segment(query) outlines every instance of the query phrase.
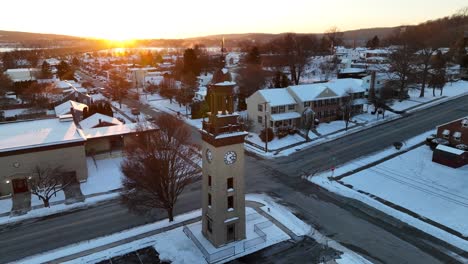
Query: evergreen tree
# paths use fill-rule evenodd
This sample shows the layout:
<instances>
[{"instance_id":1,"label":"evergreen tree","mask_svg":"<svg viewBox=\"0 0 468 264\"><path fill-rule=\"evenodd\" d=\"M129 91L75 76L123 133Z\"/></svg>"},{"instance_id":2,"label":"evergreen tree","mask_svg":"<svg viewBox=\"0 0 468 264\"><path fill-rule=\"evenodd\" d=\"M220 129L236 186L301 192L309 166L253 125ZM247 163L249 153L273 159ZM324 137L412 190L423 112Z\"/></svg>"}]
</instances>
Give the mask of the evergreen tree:
<instances>
[{"instance_id":1,"label":"evergreen tree","mask_svg":"<svg viewBox=\"0 0 468 264\"><path fill-rule=\"evenodd\" d=\"M49 63L46 63L48 62L44 60L44 61L41 67L41 78L46 79L48 79L52 77L52 72L51 72Z\"/></svg>"}]
</instances>

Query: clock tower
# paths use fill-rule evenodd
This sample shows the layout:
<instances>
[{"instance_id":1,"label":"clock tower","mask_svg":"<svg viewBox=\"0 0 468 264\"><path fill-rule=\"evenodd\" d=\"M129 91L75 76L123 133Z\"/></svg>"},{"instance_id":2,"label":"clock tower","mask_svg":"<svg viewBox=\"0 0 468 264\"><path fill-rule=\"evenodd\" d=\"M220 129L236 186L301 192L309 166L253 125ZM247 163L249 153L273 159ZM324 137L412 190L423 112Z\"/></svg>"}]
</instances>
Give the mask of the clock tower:
<instances>
[{"instance_id":1,"label":"clock tower","mask_svg":"<svg viewBox=\"0 0 468 264\"><path fill-rule=\"evenodd\" d=\"M224 81L209 85L207 94L210 110L207 121L203 121L201 132L202 140L203 162L202 169L203 173L202 180L202 233L216 248L234 241L245 239L245 205L244 182L244 138L248 133L243 130L243 126L238 122L238 114L234 112L233 93L234 83L230 81Z\"/></svg>"}]
</instances>

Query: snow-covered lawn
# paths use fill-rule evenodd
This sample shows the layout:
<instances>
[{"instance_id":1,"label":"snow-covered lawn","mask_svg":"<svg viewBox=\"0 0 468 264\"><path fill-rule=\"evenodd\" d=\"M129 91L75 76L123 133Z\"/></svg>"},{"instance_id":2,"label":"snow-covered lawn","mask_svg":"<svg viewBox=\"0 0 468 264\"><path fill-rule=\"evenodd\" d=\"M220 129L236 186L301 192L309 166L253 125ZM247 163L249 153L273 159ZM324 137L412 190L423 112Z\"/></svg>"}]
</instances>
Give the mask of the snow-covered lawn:
<instances>
[{"instance_id":1,"label":"snow-covered lawn","mask_svg":"<svg viewBox=\"0 0 468 264\"><path fill-rule=\"evenodd\" d=\"M275 136L275 137L272 141L268 142L268 149L271 150L275 150L292 145L298 143L306 141L303 137L298 134L293 134L295 135L288 135L283 138L279 139L279 138ZM249 135L245 139L249 141L260 146L265 147L265 142L262 141L257 133L249 133Z\"/></svg>"},{"instance_id":2,"label":"snow-covered lawn","mask_svg":"<svg viewBox=\"0 0 468 264\"><path fill-rule=\"evenodd\" d=\"M120 169L120 164L122 160L122 157L109 158L103 159L97 159L95 163L92 158L88 157L87 160L88 173L88 177L87 181L81 184L81 189L83 194L87 195L95 193L105 192L121 188L122 184L122 179L123 175Z\"/></svg>"},{"instance_id":3,"label":"snow-covered lawn","mask_svg":"<svg viewBox=\"0 0 468 264\"><path fill-rule=\"evenodd\" d=\"M426 146L422 146L364 171L359 172L342 180L346 183L352 185L354 190L361 190L370 193L407 209L459 232L468 237L468 222L466 218L468 214L468 166L456 169L432 162L432 151Z\"/></svg>"},{"instance_id":4,"label":"snow-covered lawn","mask_svg":"<svg viewBox=\"0 0 468 264\"><path fill-rule=\"evenodd\" d=\"M468 242L439 228L398 210L390 207L376 200L374 196L382 198L416 213L423 217L434 221L458 231L466 236L468 232L468 223L465 218L468 213L468 165L458 169L454 169L432 162L432 151L426 146L422 146L365 170L356 173L341 180L346 184L352 185L353 189L328 178L339 176L393 154L398 151L391 147L367 157L360 158L342 166L337 167L334 172L328 171L315 175L308 176L310 181L338 194L359 200L381 211L451 244L464 250L468 250ZM434 131L429 131L405 142L402 150L420 143ZM371 194L367 195L359 192L359 190Z\"/></svg>"},{"instance_id":5,"label":"snow-covered lawn","mask_svg":"<svg viewBox=\"0 0 468 264\"><path fill-rule=\"evenodd\" d=\"M463 94L468 93L468 81L461 80L453 83L447 83L444 87L442 96L440 96L440 90L436 90L436 96L433 96L433 92L432 88L425 88L425 96L421 98L419 97L420 93L420 89L409 89L408 94L410 98L401 102L395 99L391 107L393 109L399 111L403 111L408 109L412 107L416 107L424 103L428 103L428 105L437 104L437 101L442 100L448 100L452 97L458 96ZM434 102L430 102L434 100Z\"/></svg>"},{"instance_id":6,"label":"snow-covered lawn","mask_svg":"<svg viewBox=\"0 0 468 264\"><path fill-rule=\"evenodd\" d=\"M154 109L172 114L175 114L180 113L180 114L185 116L187 112L187 110L185 106L181 105L175 100L166 99L161 97L157 94L153 94L155 95L148 95L148 99L147 100L145 95L140 96L140 101L145 104L149 105ZM190 115L190 108L188 108L188 112Z\"/></svg>"}]
</instances>

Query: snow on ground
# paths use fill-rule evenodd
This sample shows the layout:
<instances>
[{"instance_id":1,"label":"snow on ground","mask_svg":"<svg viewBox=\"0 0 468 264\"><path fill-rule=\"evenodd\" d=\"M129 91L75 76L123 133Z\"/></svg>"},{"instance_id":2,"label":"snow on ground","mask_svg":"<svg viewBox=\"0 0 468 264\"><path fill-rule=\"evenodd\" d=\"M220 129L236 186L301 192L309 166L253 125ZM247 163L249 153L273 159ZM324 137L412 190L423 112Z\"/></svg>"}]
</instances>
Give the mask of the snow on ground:
<instances>
[{"instance_id":1,"label":"snow on ground","mask_svg":"<svg viewBox=\"0 0 468 264\"><path fill-rule=\"evenodd\" d=\"M413 150L373 167L344 178L344 182L352 185L354 190L361 190L372 194L391 202L448 227L468 236L468 222L466 218L468 214L468 166L456 169L432 162L432 152L427 145Z\"/></svg>"},{"instance_id":2,"label":"snow on ground","mask_svg":"<svg viewBox=\"0 0 468 264\"><path fill-rule=\"evenodd\" d=\"M308 180L328 190L343 196L361 201L418 229L464 250L468 250L468 242L443 230L386 205L365 194L357 192L357 189L365 191L389 200L408 208L428 218L434 217L436 221L445 221L444 225L453 224L453 228L458 228L466 233L466 222L462 215L467 216L466 208L453 201L457 199L466 202L468 182L465 176L462 180L461 175L468 175L467 165L456 172L452 183L453 169L431 162L432 154L425 150L426 146L423 146L374 167L341 179L346 183L354 186L354 190L328 178L332 176L336 177L353 170L388 156L397 152L391 147L367 157L360 158L342 166L336 168L333 174L329 171L309 176ZM402 149L411 147L422 141L434 131L430 131L406 141ZM400 184L395 182L394 178L400 180ZM414 185L420 189L413 189ZM464 208L458 212L460 206ZM393 179L388 179L389 174ZM450 179L445 178L450 174ZM446 196L452 201L447 201ZM462 186L456 186L455 182ZM446 194L453 191L453 194ZM404 197L400 193L405 193ZM447 214L448 210L452 213ZM408 185L408 181L412 186Z\"/></svg>"},{"instance_id":3,"label":"snow on ground","mask_svg":"<svg viewBox=\"0 0 468 264\"><path fill-rule=\"evenodd\" d=\"M323 123L319 124L317 128L317 132L321 134L321 135L325 135L330 134L342 129L345 129L346 127L345 121L339 120L335 121L334 121L327 123ZM355 126L356 125L350 122L348 128L349 129Z\"/></svg>"},{"instance_id":4,"label":"snow on ground","mask_svg":"<svg viewBox=\"0 0 468 264\"><path fill-rule=\"evenodd\" d=\"M187 114L187 110L190 115L190 109L185 109L187 108L185 106L181 105L175 100L166 99L162 98L157 94L153 94L155 95L150 96L149 95L147 100L145 96L140 96L140 100L142 103L150 105L152 108L158 110L172 114L180 113L180 114L185 116Z\"/></svg>"},{"instance_id":5,"label":"snow on ground","mask_svg":"<svg viewBox=\"0 0 468 264\"><path fill-rule=\"evenodd\" d=\"M159 252L161 260L169 260L173 263L206 263L203 254L187 236L183 233L183 227L178 227L165 232L154 235L149 234L145 237L140 239L67 262L65 263L95 263L112 257L121 255L152 245ZM176 216L174 222L170 223L167 219L130 229L107 236L74 244L61 248L26 258L18 261L17 263L42 263L73 254L137 236L201 216L201 209L184 214ZM334 248L344 253L336 263L370 263L358 255L342 246L338 243L324 236L294 216L287 208L276 203L273 199L266 195L262 194L248 194L245 199L258 202L265 204L260 208L291 230L298 236L309 235L320 243ZM241 247L236 247L236 255L230 258L225 259L217 263L222 263L257 251L276 243L289 239L289 237L283 231L273 224L272 226L267 226L261 229L267 234L267 241L244 251ZM253 226L254 223L261 223L269 221L249 207L246 211L248 221ZM251 230L247 229L247 233L254 236L257 235ZM194 225L200 224L197 221Z\"/></svg>"},{"instance_id":6,"label":"snow on ground","mask_svg":"<svg viewBox=\"0 0 468 264\"><path fill-rule=\"evenodd\" d=\"M279 139L278 137L275 137L272 141L268 142L268 149L271 150L275 150L292 145L298 143L306 141L303 137L296 133L296 134L292 135L288 135L283 138ZM265 142L262 141L257 133L249 133L249 135L245 139L249 141L260 146L265 147Z\"/></svg>"},{"instance_id":7,"label":"snow on ground","mask_svg":"<svg viewBox=\"0 0 468 264\"><path fill-rule=\"evenodd\" d=\"M20 260L16 263L44 263L59 258L101 246L148 232L162 228L201 216L201 210L197 210L185 214L176 216L173 222L170 222L166 219L153 223L126 230L121 232L87 241L81 242L33 256ZM184 260L190 260L190 256L186 259L187 253L193 253L197 260L204 258L195 246L182 231L182 227L158 235L152 236L104 251L93 254L89 256L73 260L66 263L78 263L97 262L102 259L126 253L148 245L149 243L158 245L157 241L160 239L159 243L165 245L171 254ZM157 248L159 253L164 254L162 249ZM195 261L193 262L179 262L182 263L202 263ZM162 254L161 258L166 257ZM176 243L167 243L173 241Z\"/></svg>"},{"instance_id":8,"label":"snow on ground","mask_svg":"<svg viewBox=\"0 0 468 264\"><path fill-rule=\"evenodd\" d=\"M283 231L266 218L255 211L254 209L247 207L246 210L246 238L243 240L230 243L227 245L217 248L212 245L202 234L202 225L201 221L187 226L192 232L199 242L202 244L209 254L214 254L218 252L232 248L234 248L235 256L220 260L223 262L246 255L280 242L290 239L290 237ZM266 241L257 245L244 248L244 242L260 238L259 236L254 230L256 224L258 228L266 234Z\"/></svg>"},{"instance_id":9,"label":"snow on ground","mask_svg":"<svg viewBox=\"0 0 468 264\"><path fill-rule=\"evenodd\" d=\"M303 236L308 234L311 232L312 228L294 215L290 210L290 209L277 203L273 198L264 194L247 194L246 199L251 201L255 201L266 205L260 208L272 216L282 224L290 229L295 235L299 236Z\"/></svg>"},{"instance_id":10,"label":"snow on ground","mask_svg":"<svg viewBox=\"0 0 468 264\"><path fill-rule=\"evenodd\" d=\"M122 184L122 173L120 169L120 164L122 160L122 157L109 158L105 159L97 159L95 163L92 158L88 156L87 161L88 173L88 177L87 181L81 184L81 189L83 194L87 195L95 193L105 192L121 188Z\"/></svg>"},{"instance_id":11,"label":"snow on ground","mask_svg":"<svg viewBox=\"0 0 468 264\"><path fill-rule=\"evenodd\" d=\"M123 112L128 116L132 118L137 119L137 117L131 113L131 108L124 104L122 102L121 106L118 101L111 101L111 104L116 108ZM114 109L113 108L114 116L115 118L119 117L126 121L124 122L126 123L133 123L129 119ZM141 114L140 113L139 118L141 118L144 116Z\"/></svg>"},{"instance_id":12,"label":"snow on ground","mask_svg":"<svg viewBox=\"0 0 468 264\"><path fill-rule=\"evenodd\" d=\"M349 252L345 252L339 257L341 258L334 260L339 264L371 264L371 262L356 254L353 254Z\"/></svg>"},{"instance_id":13,"label":"snow on ground","mask_svg":"<svg viewBox=\"0 0 468 264\"><path fill-rule=\"evenodd\" d=\"M436 132L435 130L431 130L403 142L403 146L400 150L396 150L394 146L390 146L383 150L360 158L341 165L336 166L334 172L328 171L322 172L318 174L309 176L309 180L313 182L316 179L322 177L337 177L342 175L346 173L367 165L384 158L396 153L401 152L409 148L414 146L419 143L423 142L427 137Z\"/></svg>"},{"instance_id":14,"label":"snow on ground","mask_svg":"<svg viewBox=\"0 0 468 264\"><path fill-rule=\"evenodd\" d=\"M412 107L416 107L426 102L426 106L436 104L440 101L449 100L453 97L459 96L468 93L468 81L461 80L456 82L451 83L447 83L444 87L442 96L440 96L440 90L436 90L436 95L434 98L432 88L425 88L425 96L421 98L419 97L420 93L420 89L409 89L408 94L410 98L401 102L395 100L391 106L392 109L399 111L407 110Z\"/></svg>"}]
</instances>

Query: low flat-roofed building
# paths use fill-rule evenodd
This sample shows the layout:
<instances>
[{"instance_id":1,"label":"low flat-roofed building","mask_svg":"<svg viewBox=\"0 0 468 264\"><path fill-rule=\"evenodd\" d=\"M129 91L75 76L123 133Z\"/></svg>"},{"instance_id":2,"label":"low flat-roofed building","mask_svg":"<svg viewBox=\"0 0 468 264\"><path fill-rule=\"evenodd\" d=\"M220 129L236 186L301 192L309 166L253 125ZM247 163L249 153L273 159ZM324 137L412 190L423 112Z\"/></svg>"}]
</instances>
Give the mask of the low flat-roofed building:
<instances>
[{"instance_id":1,"label":"low flat-roofed building","mask_svg":"<svg viewBox=\"0 0 468 264\"><path fill-rule=\"evenodd\" d=\"M6 69L5 74L14 82L32 81L36 80L42 70L35 68L19 68L17 69Z\"/></svg>"},{"instance_id":2,"label":"low flat-roofed building","mask_svg":"<svg viewBox=\"0 0 468 264\"><path fill-rule=\"evenodd\" d=\"M69 173L73 173L79 181L87 179L87 169L85 153L85 138L77 129L73 121L56 119L44 119L40 120L8 123L0 125L0 196L16 193L29 191L28 183L28 179L34 176L32 172L36 166L45 167L56 167L60 166L63 171Z\"/></svg>"}]
</instances>

